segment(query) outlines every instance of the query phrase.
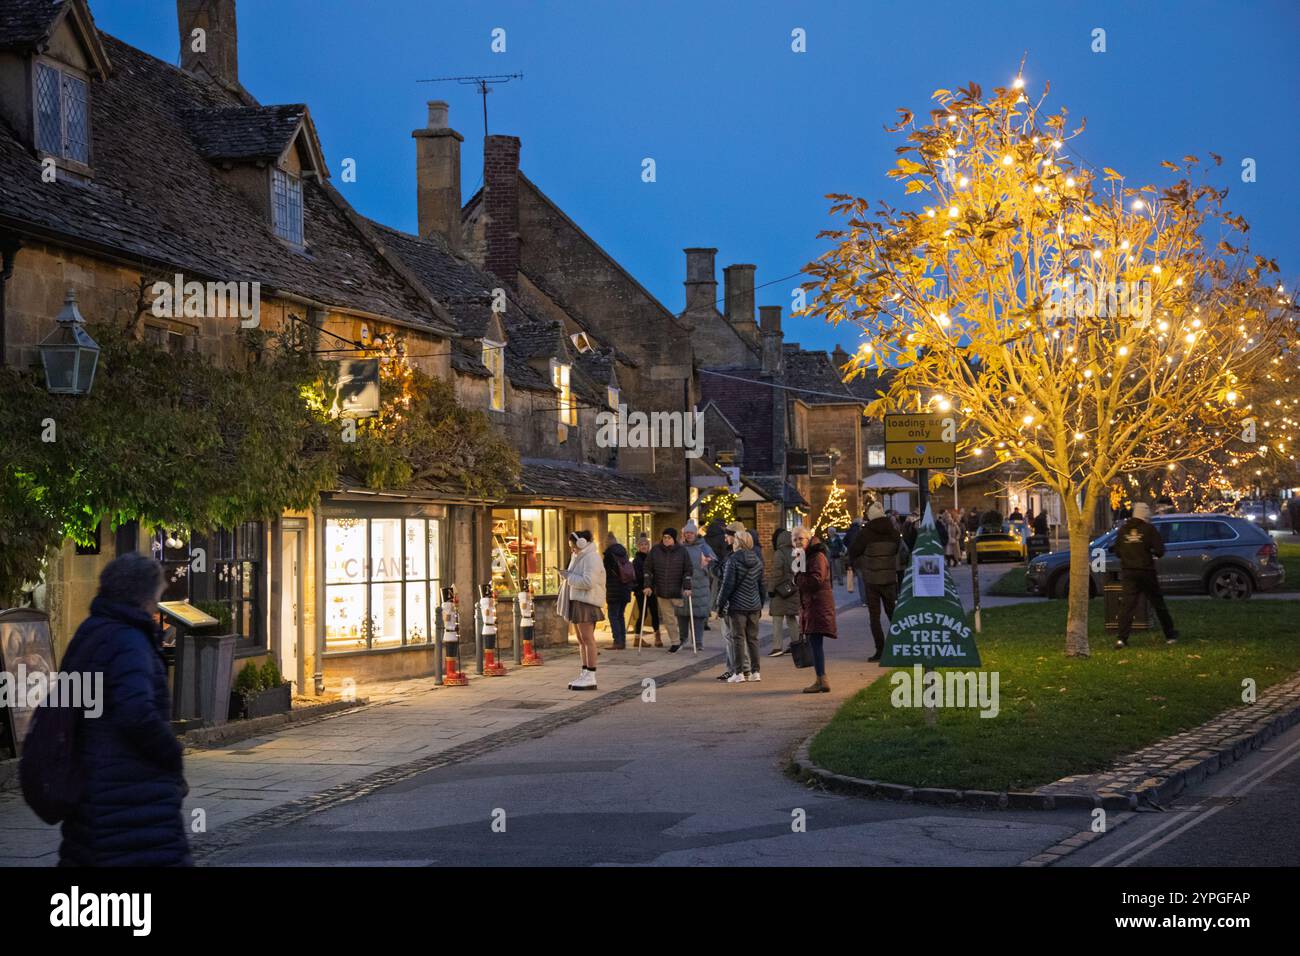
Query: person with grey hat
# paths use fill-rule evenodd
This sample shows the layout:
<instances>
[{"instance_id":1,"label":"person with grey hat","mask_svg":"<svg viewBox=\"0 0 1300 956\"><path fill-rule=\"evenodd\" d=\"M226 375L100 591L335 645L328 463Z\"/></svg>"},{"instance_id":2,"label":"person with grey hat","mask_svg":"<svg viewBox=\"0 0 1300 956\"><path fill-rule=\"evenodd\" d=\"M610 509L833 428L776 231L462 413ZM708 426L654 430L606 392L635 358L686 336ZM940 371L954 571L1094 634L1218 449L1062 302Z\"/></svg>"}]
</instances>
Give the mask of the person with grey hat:
<instances>
[{"instance_id":1,"label":"person with grey hat","mask_svg":"<svg viewBox=\"0 0 1300 956\"><path fill-rule=\"evenodd\" d=\"M693 628L694 638L693 649L703 649L703 637L707 620L710 612L711 586L712 573L709 568L717 558L716 553L699 534L698 525L691 519L682 528L682 546L691 564L691 591L695 597L684 601L679 611L679 630L683 646L690 639ZM670 652L676 652L680 646L669 648Z\"/></svg>"},{"instance_id":2,"label":"person with grey hat","mask_svg":"<svg viewBox=\"0 0 1300 956\"><path fill-rule=\"evenodd\" d=\"M1133 505L1132 514L1117 531L1114 549L1121 562L1121 575L1122 591L1115 649L1121 650L1127 647L1139 596L1144 595L1158 617L1168 645L1176 643L1178 634L1162 593L1156 568L1156 560L1165 554L1165 545L1157 529L1150 523L1151 509L1146 503L1138 502Z\"/></svg>"}]
</instances>

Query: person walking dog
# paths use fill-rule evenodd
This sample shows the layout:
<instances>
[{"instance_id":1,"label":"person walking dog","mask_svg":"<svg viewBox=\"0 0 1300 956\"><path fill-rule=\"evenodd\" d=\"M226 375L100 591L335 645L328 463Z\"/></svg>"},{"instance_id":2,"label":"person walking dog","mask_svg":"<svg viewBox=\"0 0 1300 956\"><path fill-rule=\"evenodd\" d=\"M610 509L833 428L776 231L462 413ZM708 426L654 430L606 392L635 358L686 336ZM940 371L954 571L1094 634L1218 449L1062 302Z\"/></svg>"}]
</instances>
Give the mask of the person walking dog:
<instances>
[{"instance_id":1,"label":"person walking dog","mask_svg":"<svg viewBox=\"0 0 1300 956\"><path fill-rule=\"evenodd\" d=\"M568 685L571 690L597 690L597 650L595 638L595 626L604 616L603 607L606 602L606 577L601 553L594 544L591 531L582 530L571 533L568 539L572 555L568 569L560 572L567 595L566 619L574 624L578 638L582 667L579 677Z\"/></svg>"},{"instance_id":2,"label":"person walking dog","mask_svg":"<svg viewBox=\"0 0 1300 956\"><path fill-rule=\"evenodd\" d=\"M1115 649L1121 650L1127 647L1139 595L1145 595L1150 605L1156 612L1168 644L1175 644L1179 636L1161 591L1155 561L1165 553L1165 545L1158 531L1149 521L1151 510L1145 502L1138 502L1132 506L1132 516L1120 527L1115 540L1114 550L1120 559L1122 591Z\"/></svg>"},{"instance_id":3,"label":"person walking dog","mask_svg":"<svg viewBox=\"0 0 1300 956\"><path fill-rule=\"evenodd\" d=\"M803 526L797 526L792 533L792 541L795 548L804 550L805 570L794 574L800 598L800 622L802 631L809 641L813 652L816 681L802 691L805 693L830 692L830 687L826 677L824 649L824 638L836 639L837 633L831 567L826 548L819 538Z\"/></svg>"},{"instance_id":4,"label":"person walking dog","mask_svg":"<svg viewBox=\"0 0 1300 956\"><path fill-rule=\"evenodd\" d=\"M720 614L729 618L733 663L732 674L726 683L756 682L761 680L761 659L758 652L758 628L764 601L764 566L754 549L753 537L750 532L742 530L732 534L733 551L726 561L718 594L717 609Z\"/></svg>"}]
</instances>

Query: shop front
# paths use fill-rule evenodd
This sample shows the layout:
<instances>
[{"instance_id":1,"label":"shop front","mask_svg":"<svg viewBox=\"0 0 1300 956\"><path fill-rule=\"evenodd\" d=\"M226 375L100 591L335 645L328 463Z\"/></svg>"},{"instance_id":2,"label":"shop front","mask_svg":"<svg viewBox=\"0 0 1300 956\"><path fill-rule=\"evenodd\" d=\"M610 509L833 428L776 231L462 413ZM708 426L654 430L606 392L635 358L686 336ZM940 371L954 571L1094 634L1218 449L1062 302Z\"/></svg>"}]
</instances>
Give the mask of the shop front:
<instances>
[{"instance_id":1,"label":"shop front","mask_svg":"<svg viewBox=\"0 0 1300 956\"><path fill-rule=\"evenodd\" d=\"M315 516L315 572L314 576L315 670L316 689L335 688L347 679L359 682L436 674L438 667L435 624L441 586L455 584L464 616L472 605L473 570L478 549L474 540L482 509L476 506L382 495L326 496Z\"/></svg>"}]
</instances>

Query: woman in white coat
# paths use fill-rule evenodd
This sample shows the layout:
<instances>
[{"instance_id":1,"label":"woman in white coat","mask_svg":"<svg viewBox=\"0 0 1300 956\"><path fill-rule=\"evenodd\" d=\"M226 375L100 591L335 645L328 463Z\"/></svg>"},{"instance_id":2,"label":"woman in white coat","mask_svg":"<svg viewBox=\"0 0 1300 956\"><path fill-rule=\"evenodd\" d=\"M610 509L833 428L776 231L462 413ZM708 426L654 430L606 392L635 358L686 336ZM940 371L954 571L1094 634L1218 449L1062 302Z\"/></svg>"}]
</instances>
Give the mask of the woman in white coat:
<instances>
[{"instance_id":1,"label":"woman in white coat","mask_svg":"<svg viewBox=\"0 0 1300 956\"><path fill-rule=\"evenodd\" d=\"M601 553L594 544L591 531L572 532L568 539L572 555L568 570L561 572L565 582L566 605L562 610L563 616L574 625L577 632L582 665L581 675L567 686L574 690L594 690L597 686L596 678L597 650L595 636L595 624L604 619L603 608L606 602L606 576Z\"/></svg>"}]
</instances>

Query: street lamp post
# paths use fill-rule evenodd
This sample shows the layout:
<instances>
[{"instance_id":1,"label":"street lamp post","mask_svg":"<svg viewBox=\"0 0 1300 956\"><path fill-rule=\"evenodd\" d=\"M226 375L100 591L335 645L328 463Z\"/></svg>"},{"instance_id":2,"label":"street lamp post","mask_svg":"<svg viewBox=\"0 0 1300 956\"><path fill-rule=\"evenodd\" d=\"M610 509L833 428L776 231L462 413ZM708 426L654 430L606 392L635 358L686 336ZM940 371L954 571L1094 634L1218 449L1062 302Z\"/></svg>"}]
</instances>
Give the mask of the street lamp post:
<instances>
[{"instance_id":1,"label":"street lamp post","mask_svg":"<svg viewBox=\"0 0 1300 956\"><path fill-rule=\"evenodd\" d=\"M69 289L62 309L56 319L57 328L39 344L48 391L54 394L86 395L90 392L96 371L100 348L84 327L85 321L78 308L75 289Z\"/></svg>"}]
</instances>

